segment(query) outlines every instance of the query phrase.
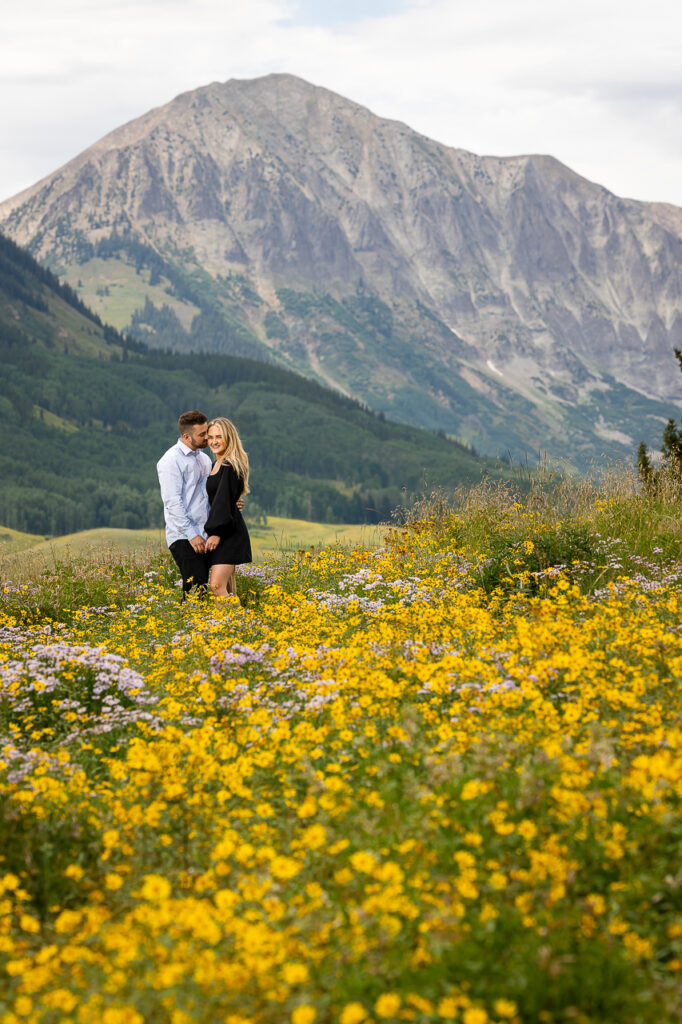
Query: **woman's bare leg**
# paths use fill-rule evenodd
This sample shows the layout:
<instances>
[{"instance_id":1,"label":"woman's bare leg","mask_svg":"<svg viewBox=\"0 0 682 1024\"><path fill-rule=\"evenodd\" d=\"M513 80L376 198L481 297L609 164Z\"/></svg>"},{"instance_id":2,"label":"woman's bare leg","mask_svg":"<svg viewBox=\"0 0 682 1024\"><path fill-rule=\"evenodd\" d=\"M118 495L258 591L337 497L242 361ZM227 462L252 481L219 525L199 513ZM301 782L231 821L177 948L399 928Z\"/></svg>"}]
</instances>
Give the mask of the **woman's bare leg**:
<instances>
[{"instance_id":1,"label":"woman's bare leg","mask_svg":"<svg viewBox=\"0 0 682 1024\"><path fill-rule=\"evenodd\" d=\"M233 567L233 571L230 579L228 587L228 591L232 596L236 598L238 596L237 592L236 575L236 567Z\"/></svg>"},{"instance_id":2,"label":"woman's bare leg","mask_svg":"<svg viewBox=\"0 0 682 1024\"><path fill-rule=\"evenodd\" d=\"M230 564L212 565L210 576L210 590L215 597L227 598L229 596L236 595L236 588L234 581L235 566Z\"/></svg>"}]
</instances>

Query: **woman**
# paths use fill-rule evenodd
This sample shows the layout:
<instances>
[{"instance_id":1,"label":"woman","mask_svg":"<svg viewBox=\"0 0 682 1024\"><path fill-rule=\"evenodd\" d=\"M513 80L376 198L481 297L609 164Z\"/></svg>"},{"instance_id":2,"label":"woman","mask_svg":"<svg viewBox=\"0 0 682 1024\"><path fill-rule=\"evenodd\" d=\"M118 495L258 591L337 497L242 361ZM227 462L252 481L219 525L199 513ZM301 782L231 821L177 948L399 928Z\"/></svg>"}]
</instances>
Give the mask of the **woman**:
<instances>
[{"instance_id":1,"label":"woman","mask_svg":"<svg viewBox=\"0 0 682 1024\"><path fill-rule=\"evenodd\" d=\"M235 570L236 565L251 562L252 558L250 539L246 525L236 503L241 496L248 493L249 462L235 427L227 418L219 417L208 423L208 444L216 459L211 472L206 481L206 487L210 506L209 516L205 524L205 530L208 535L206 550L210 566L210 589L216 597L237 597Z\"/></svg>"}]
</instances>

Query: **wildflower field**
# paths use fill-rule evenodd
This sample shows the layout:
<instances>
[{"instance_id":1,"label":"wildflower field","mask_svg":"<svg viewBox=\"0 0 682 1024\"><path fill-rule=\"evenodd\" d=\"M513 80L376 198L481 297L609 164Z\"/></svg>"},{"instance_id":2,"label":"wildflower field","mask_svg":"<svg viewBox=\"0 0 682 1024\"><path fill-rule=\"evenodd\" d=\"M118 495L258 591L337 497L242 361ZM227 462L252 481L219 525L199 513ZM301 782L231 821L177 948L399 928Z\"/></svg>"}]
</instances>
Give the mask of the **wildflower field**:
<instances>
[{"instance_id":1,"label":"wildflower field","mask_svg":"<svg viewBox=\"0 0 682 1024\"><path fill-rule=\"evenodd\" d=\"M0 616L0 1021L4 1024L359 1024L388 1021L536 1024L675 1022L682 1006L682 625L681 502L673 495L642 496L624 480L515 495L509 488L483 486L451 503L425 501L390 530L379 550L333 547L246 569L240 576L241 606L211 600L181 606L168 560L94 565L4 583Z\"/></svg>"}]
</instances>

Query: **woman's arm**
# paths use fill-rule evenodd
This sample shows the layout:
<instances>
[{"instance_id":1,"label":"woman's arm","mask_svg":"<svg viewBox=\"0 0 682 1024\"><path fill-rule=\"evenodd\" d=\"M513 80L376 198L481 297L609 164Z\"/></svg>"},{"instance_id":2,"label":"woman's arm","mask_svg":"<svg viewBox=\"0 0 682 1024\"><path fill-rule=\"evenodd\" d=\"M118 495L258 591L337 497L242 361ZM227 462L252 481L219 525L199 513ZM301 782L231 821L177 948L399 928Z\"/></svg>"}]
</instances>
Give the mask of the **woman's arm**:
<instances>
[{"instance_id":1,"label":"woman's arm","mask_svg":"<svg viewBox=\"0 0 682 1024\"><path fill-rule=\"evenodd\" d=\"M216 535L222 538L228 536L234 525L234 516L236 501L240 492L240 483L239 478L231 465L226 464L221 472L217 490L204 528L209 536Z\"/></svg>"}]
</instances>

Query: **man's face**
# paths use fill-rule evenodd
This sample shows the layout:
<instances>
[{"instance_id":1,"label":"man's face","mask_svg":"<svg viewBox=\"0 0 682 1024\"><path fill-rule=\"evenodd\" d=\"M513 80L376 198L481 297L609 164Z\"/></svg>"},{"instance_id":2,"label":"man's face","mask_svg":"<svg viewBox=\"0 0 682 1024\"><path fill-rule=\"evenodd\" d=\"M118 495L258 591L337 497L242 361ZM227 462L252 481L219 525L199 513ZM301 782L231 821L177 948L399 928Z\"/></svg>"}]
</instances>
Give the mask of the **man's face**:
<instances>
[{"instance_id":1,"label":"man's face","mask_svg":"<svg viewBox=\"0 0 682 1024\"><path fill-rule=\"evenodd\" d=\"M184 433L181 440L194 450L205 448L207 446L208 424L204 423L189 427L185 434Z\"/></svg>"}]
</instances>

